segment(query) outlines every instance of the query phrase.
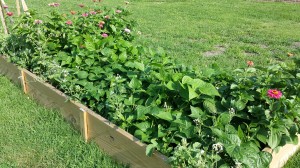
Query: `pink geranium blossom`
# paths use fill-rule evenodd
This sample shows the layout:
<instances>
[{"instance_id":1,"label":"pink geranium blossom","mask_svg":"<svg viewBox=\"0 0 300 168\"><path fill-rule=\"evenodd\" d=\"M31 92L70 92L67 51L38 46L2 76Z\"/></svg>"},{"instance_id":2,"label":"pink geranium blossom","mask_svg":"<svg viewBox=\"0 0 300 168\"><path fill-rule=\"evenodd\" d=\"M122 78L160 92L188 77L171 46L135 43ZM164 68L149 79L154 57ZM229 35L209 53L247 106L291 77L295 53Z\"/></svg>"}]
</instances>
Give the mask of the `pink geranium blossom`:
<instances>
[{"instance_id":1,"label":"pink geranium blossom","mask_svg":"<svg viewBox=\"0 0 300 168\"><path fill-rule=\"evenodd\" d=\"M86 13L83 13L82 16L84 17L86 17L90 14Z\"/></svg>"},{"instance_id":2,"label":"pink geranium blossom","mask_svg":"<svg viewBox=\"0 0 300 168\"><path fill-rule=\"evenodd\" d=\"M71 20L67 20L69 21L66 21L67 26L68 25L72 25L73 24Z\"/></svg>"},{"instance_id":3,"label":"pink geranium blossom","mask_svg":"<svg viewBox=\"0 0 300 168\"><path fill-rule=\"evenodd\" d=\"M282 92L280 90L274 89L269 89L267 95L268 93L268 97L271 98L276 99L280 99L282 96Z\"/></svg>"},{"instance_id":4,"label":"pink geranium blossom","mask_svg":"<svg viewBox=\"0 0 300 168\"><path fill-rule=\"evenodd\" d=\"M100 36L102 36L104 38L108 37L108 34L104 33Z\"/></svg>"}]
</instances>

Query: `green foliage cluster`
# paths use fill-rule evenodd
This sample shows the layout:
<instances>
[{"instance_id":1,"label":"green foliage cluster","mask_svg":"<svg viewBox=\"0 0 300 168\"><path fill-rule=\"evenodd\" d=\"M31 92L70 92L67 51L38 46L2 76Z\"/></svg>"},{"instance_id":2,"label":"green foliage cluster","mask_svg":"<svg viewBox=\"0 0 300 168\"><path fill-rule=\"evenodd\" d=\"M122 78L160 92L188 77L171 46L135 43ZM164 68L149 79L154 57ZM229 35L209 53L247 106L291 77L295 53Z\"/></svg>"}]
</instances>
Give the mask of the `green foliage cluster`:
<instances>
[{"instance_id":1,"label":"green foliage cluster","mask_svg":"<svg viewBox=\"0 0 300 168\"><path fill-rule=\"evenodd\" d=\"M288 65L283 64L266 67L248 67L230 72L225 72L216 65L201 71L197 71L192 68L177 64L160 48L156 50L133 43L134 37L139 33L134 31L134 22L128 21L125 16L129 14L125 9L110 10L103 8L63 15L54 12L44 21L39 20L33 12L29 15L24 15L14 28L10 36L1 41L1 54L7 55L10 61L19 65L39 75L45 80L64 92L74 99L78 100L149 145L145 153L151 155L154 149L170 157L171 164L176 167L267 167L272 157L269 153L261 151L266 145L275 150L288 143L297 143L297 134L299 130L300 104L299 92L300 88L300 78L299 61L295 60L294 64ZM284 95L279 99L275 99L267 95L269 89L279 89Z\"/></svg>"}]
</instances>

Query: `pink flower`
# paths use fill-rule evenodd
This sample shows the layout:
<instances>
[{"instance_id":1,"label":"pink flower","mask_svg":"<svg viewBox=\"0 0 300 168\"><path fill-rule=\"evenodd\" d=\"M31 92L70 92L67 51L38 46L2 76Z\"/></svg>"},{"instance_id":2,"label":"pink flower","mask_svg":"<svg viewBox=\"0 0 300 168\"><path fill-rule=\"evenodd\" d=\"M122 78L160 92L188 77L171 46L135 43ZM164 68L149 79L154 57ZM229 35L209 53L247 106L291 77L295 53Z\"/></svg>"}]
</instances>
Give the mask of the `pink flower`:
<instances>
[{"instance_id":1,"label":"pink flower","mask_svg":"<svg viewBox=\"0 0 300 168\"><path fill-rule=\"evenodd\" d=\"M86 17L90 14L86 13L83 13L82 16L84 17Z\"/></svg>"},{"instance_id":2,"label":"pink flower","mask_svg":"<svg viewBox=\"0 0 300 168\"><path fill-rule=\"evenodd\" d=\"M269 98L280 99L282 96L282 92L280 90L274 89L269 89L268 92L268 96Z\"/></svg>"},{"instance_id":3,"label":"pink flower","mask_svg":"<svg viewBox=\"0 0 300 168\"><path fill-rule=\"evenodd\" d=\"M78 6L82 8L86 5L83 4L79 4Z\"/></svg>"},{"instance_id":4,"label":"pink flower","mask_svg":"<svg viewBox=\"0 0 300 168\"><path fill-rule=\"evenodd\" d=\"M124 32L125 32L129 34L131 31L130 29L126 28L125 27Z\"/></svg>"},{"instance_id":5,"label":"pink flower","mask_svg":"<svg viewBox=\"0 0 300 168\"><path fill-rule=\"evenodd\" d=\"M250 67L254 66L254 62L249 60L248 62L247 60L247 64L249 68Z\"/></svg>"},{"instance_id":6,"label":"pink flower","mask_svg":"<svg viewBox=\"0 0 300 168\"><path fill-rule=\"evenodd\" d=\"M116 13L121 13L123 11L119 10L116 10Z\"/></svg>"},{"instance_id":7,"label":"pink flower","mask_svg":"<svg viewBox=\"0 0 300 168\"><path fill-rule=\"evenodd\" d=\"M9 7L7 5L3 5L3 8L6 9Z\"/></svg>"},{"instance_id":8,"label":"pink flower","mask_svg":"<svg viewBox=\"0 0 300 168\"><path fill-rule=\"evenodd\" d=\"M7 12L8 17L9 16L12 16L13 14L13 12Z\"/></svg>"},{"instance_id":9,"label":"pink flower","mask_svg":"<svg viewBox=\"0 0 300 168\"><path fill-rule=\"evenodd\" d=\"M94 11L90 11L90 14L93 15L94 15L98 13Z\"/></svg>"},{"instance_id":10,"label":"pink flower","mask_svg":"<svg viewBox=\"0 0 300 168\"><path fill-rule=\"evenodd\" d=\"M104 38L108 37L108 34L104 33L100 36L102 36Z\"/></svg>"},{"instance_id":11,"label":"pink flower","mask_svg":"<svg viewBox=\"0 0 300 168\"><path fill-rule=\"evenodd\" d=\"M42 24L44 22L41 20L35 20L34 23L37 24Z\"/></svg>"},{"instance_id":12,"label":"pink flower","mask_svg":"<svg viewBox=\"0 0 300 168\"><path fill-rule=\"evenodd\" d=\"M71 20L67 20L65 23L68 25L72 25L73 24Z\"/></svg>"},{"instance_id":13,"label":"pink flower","mask_svg":"<svg viewBox=\"0 0 300 168\"><path fill-rule=\"evenodd\" d=\"M100 21L98 25L98 26L101 30L104 26L102 26L106 23L104 21Z\"/></svg>"}]
</instances>

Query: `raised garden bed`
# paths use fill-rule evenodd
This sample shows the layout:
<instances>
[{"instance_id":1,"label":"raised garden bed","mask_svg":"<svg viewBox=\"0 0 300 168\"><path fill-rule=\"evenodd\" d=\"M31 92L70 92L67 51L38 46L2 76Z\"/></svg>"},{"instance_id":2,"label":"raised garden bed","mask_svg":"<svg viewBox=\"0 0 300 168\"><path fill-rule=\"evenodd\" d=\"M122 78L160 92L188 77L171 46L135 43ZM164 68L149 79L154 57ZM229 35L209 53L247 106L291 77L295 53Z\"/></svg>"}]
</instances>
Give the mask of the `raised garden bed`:
<instances>
[{"instance_id":1,"label":"raised garden bed","mask_svg":"<svg viewBox=\"0 0 300 168\"><path fill-rule=\"evenodd\" d=\"M24 69L18 67L8 62L0 55L0 74L5 76L18 85L22 86L25 94L27 94L43 105L50 108L58 109L67 122L73 126L76 130L80 131L84 139L87 141L91 140L96 142L100 148L116 159L123 163L128 163L132 167L139 167L143 168L150 167L148 168L158 167L162 168L171 166L167 162L167 157L155 151L151 157L145 156L146 145L141 142L132 135L125 131L80 103L78 103L68 99L66 95L52 86L42 81L39 77ZM273 158L269 168L281 168L293 154L295 154L300 147L300 136L298 136L299 142L297 145L288 144L282 147L279 152L272 152L271 148L266 148L263 150L272 154Z\"/></svg>"},{"instance_id":2,"label":"raised garden bed","mask_svg":"<svg viewBox=\"0 0 300 168\"><path fill-rule=\"evenodd\" d=\"M123 163L128 163L132 167L150 168L157 167L171 167L167 163L167 157L155 151L151 157L145 156L146 145L130 134L94 112L82 104L69 100L66 95L43 81L35 75L28 71L20 68L8 62L0 55L0 74L5 76L18 85L22 85L25 94L27 94L43 105L50 108L58 109L67 122L71 124L75 129L81 132L86 141L92 140L98 144L100 148L119 161Z\"/></svg>"}]
</instances>

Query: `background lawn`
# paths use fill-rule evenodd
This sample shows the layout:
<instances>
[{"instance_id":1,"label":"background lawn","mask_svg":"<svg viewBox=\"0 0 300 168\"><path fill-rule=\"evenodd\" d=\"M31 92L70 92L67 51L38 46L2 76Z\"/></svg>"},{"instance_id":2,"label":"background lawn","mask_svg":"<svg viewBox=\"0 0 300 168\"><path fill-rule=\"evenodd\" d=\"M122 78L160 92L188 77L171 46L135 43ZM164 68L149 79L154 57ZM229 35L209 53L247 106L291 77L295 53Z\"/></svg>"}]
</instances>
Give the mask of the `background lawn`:
<instances>
[{"instance_id":1,"label":"background lawn","mask_svg":"<svg viewBox=\"0 0 300 168\"><path fill-rule=\"evenodd\" d=\"M191 65L197 68L202 68L210 65L215 62L222 67L229 70L245 66L246 60L253 60L256 65L262 65L275 64L280 61L289 61L288 53L293 53L295 58L300 56L300 3L264 2L260 2L256 0L151 0L129 0L128 9L132 12L131 19L136 20L138 24L137 29L143 33L137 40L138 43L145 43L155 48L162 47L173 57L177 59L179 63L183 63L187 65ZM62 5L57 9L67 13L71 10L79 10L77 4L82 3L86 5L86 10L95 5L105 5L114 7L119 6L125 6L124 0L102 0L102 3L95 3L91 0L75 0L71 1L63 0L56 0ZM28 0L28 4L29 8L38 10L45 15L49 9L48 4L53 0L36 1L38 0Z\"/></svg>"},{"instance_id":2,"label":"background lawn","mask_svg":"<svg viewBox=\"0 0 300 168\"><path fill-rule=\"evenodd\" d=\"M203 68L215 63L227 70L231 70L240 67L246 66L246 60L253 60L256 65L263 65L275 64L281 61L289 62L288 53L292 53L294 57L300 57L300 3L264 2L260 2L257 0L127 0L131 3L126 7L132 12L131 19L138 21L137 29L143 33L137 38L137 42L155 47L162 47L173 57L180 63L193 66L196 68ZM124 0L102 0L102 3L95 3L91 0L59 0L55 1L49 0L40 1L36 0L27 0L28 7L41 13L41 18L45 18L50 8L47 3L58 2L62 5L56 9L64 13L69 13L70 10L79 10L78 4L82 3L86 5L87 10L91 7L99 5L106 5L112 7L121 6L125 6ZM15 2L6 0L8 4ZM15 12L15 8L11 7L12 11Z\"/></svg>"},{"instance_id":3,"label":"background lawn","mask_svg":"<svg viewBox=\"0 0 300 168\"><path fill-rule=\"evenodd\" d=\"M118 168L125 167L117 163L101 151L96 144L92 143L86 144L80 134L71 128L71 126L65 122L58 112L46 109L38 105L32 100L22 93L21 89L12 84L8 79L0 75L0 138L0 168L23 167L31 168L36 167L72 167L89 168L93 167L106 168Z\"/></svg>"}]
</instances>

